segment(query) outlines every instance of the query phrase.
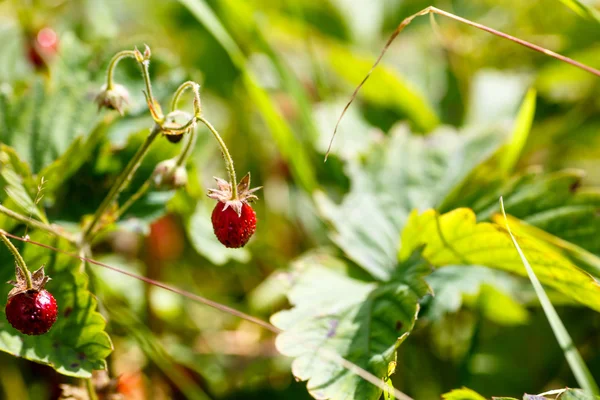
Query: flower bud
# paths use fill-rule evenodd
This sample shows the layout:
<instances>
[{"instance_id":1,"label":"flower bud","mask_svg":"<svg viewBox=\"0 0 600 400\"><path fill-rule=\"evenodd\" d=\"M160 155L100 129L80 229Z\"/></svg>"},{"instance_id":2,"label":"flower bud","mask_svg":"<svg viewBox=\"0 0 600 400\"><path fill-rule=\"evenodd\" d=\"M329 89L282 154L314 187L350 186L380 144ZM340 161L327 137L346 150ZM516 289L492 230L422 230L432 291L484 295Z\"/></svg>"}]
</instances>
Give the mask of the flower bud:
<instances>
[{"instance_id":1,"label":"flower bud","mask_svg":"<svg viewBox=\"0 0 600 400\"><path fill-rule=\"evenodd\" d=\"M184 126L190 122L193 118L192 114L178 110L177 110L170 113L165 117L165 121L162 126L164 135L170 142L174 143L178 143L183 137L187 133L191 132L195 125L195 121L184 130L179 129Z\"/></svg>"},{"instance_id":2,"label":"flower bud","mask_svg":"<svg viewBox=\"0 0 600 400\"><path fill-rule=\"evenodd\" d=\"M108 90L106 84L102 86L100 93L99 92L94 101L98 104L99 110L104 107L110 109L118 111L122 116L124 107L129 104L129 94L127 90L124 86L118 84L114 84L112 89Z\"/></svg>"},{"instance_id":3,"label":"flower bud","mask_svg":"<svg viewBox=\"0 0 600 400\"><path fill-rule=\"evenodd\" d=\"M157 188L166 189L174 189L185 186L188 180L187 172L184 166L177 166L177 163L175 159L170 159L161 162L157 165L152 175L153 181Z\"/></svg>"}]
</instances>

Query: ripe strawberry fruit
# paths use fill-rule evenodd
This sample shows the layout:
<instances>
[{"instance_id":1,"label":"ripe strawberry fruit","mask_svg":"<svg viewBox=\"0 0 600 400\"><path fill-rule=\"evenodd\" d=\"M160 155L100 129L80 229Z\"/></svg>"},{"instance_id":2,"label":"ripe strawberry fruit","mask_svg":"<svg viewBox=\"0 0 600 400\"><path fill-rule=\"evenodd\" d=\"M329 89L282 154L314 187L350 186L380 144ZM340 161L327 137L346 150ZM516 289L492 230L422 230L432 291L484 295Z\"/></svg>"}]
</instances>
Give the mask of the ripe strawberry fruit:
<instances>
[{"instance_id":1,"label":"ripe strawberry fruit","mask_svg":"<svg viewBox=\"0 0 600 400\"><path fill-rule=\"evenodd\" d=\"M6 314L8 322L16 329L25 334L30 335L40 335L48 332L55 322L57 318L57 304L53 296L46 290L37 291L32 289L18 294L9 299L6 308Z\"/></svg>"},{"instance_id":2,"label":"ripe strawberry fruit","mask_svg":"<svg viewBox=\"0 0 600 400\"><path fill-rule=\"evenodd\" d=\"M57 318L58 310L56 301L50 292L43 288L46 283L50 278L46 276L42 267L32 275L33 288L27 288L26 279L18 267L16 271L17 281L10 282L16 287L9 294L8 301L5 309L8 322L16 329L25 334L30 335L40 335L48 332L55 322Z\"/></svg>"},{"instance_id":3,"label":"ripe strawberry fruit","mask_svg":"<svg viewBox=\"0 0 600 400\"><path fill-rule=\"evenodd\" d=\"M217 182L218 189L209 189L209 197L219 201L213 210L211 218L215 235L222 244L229 248L238 248L243 247L254 233L256 229L256 215L249 203L258 197L252 193L260 189L260 187L249 189L250 185L250 174L247 174L240 182L237 187L238 194L237 198L233 198L231 184L219 178L215 178Z\"/></svg>"}]
</instances>

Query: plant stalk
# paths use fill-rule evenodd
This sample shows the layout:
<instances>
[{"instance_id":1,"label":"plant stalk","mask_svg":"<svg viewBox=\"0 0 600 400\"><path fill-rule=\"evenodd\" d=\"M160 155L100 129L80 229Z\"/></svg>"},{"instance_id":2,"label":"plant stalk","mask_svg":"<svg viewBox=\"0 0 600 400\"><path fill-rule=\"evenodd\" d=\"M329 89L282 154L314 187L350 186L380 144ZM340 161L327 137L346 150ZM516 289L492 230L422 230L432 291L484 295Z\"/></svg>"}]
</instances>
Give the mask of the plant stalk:
<instances>
[{"instance_id":1,"label":"plant stalk","mask_svg":"<svg viewBox=\"0 0 600 400\"><path fill-rule=\"evenodd\" d=\"M211 132L221 147L222 153L226 163L226 168L228 172L230 181L232 188L232 199L238 199L237 186L237 181L232 158L224 142L219 134L213 126L205 119L201 116L197 116L197 119L205 125Z\"/></svg>"},{"instance_id":2,"label":"plant stalk","mask_svg":"<svg viewBox=\"0 0 600 400\"><path fill-rule=\"evenodd\" d=\"M24 260L20 254L17 249L7 237L2 229L0 231L0 240L2 240L12 254L15 260L17 266L25 277L27 284L27 289L33 289L31 274L26 265Z\"/></svg>"},{"instance_id":3,"label":"plant stalk","mask_svg":"<svg viewBox=\"0 0 600 400\"><path fill-rule=\"evenodd\" d=\"M111 60L108 69L107 75L106 90L112 90L114 85L114 81L113 77L114 75L114 71L119 61L124 58L135 58L135 52L131 50L125 50L117 53Z\"/></svg>"},{"instance_id":4,"label":"plant stalk","mask_svg":"<svg viewBox=\"0 0 600 400\"><path fill-rule=\"evenodd\" d=\"M123 172L119 176L116 181L96 212L91 222L86 229L83 238L85 242L92 238L94 230L111 204L117 199L119 194L124 190L131 180L135 172L139 167L143 158L147 153L152 143L160 133L162 130L159 125L154 125L144 143L130 161Z\"/></svg>"}]
</instances>

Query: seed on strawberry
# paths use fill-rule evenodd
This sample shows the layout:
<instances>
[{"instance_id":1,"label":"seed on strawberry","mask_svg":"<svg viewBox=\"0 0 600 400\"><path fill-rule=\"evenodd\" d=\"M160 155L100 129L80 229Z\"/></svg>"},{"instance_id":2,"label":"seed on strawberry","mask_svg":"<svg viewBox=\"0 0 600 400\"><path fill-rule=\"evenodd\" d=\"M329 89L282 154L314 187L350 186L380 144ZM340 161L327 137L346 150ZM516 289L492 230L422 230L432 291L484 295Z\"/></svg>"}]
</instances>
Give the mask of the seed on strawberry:
<instances>
[{"instance_id":1,"label":"seed on strawberry","mask_svg":"<svg viewBox=\"0 0 600 400\"><path fill-rule=\"evenodd\" d=\"M57 304L52 294L46 290L38 291L34 289L23 292L9 298L6 308L6 314L8 322L16 329L22 333L29 335L40 335L48 332L55 322L57 318Z\"/></svg>"},{"instance_id":2,"label":"seed on strawberry","mask_svg":"<svg viewBox=\"0 0 600 400\"><path fill-rule=\"evenodd\" d=\"M9 292L7 305L5 309L7 320L14 328L27 335L40 335L48 332L55 322L57 318L58 309L56 301L50 292L44 289L45 284L51 279L45 274L43 265L30 276L29 282L21 268L16 268L16 280L8 282L14 285L14 288Z\"/></svg>"},{"instance_id":3,"label":"seed on strawberry","mask_svg":"<svg viewBox=\"0 0 600 400\"><path fill-rule=\"evenodd\" d=\"M229 248L236 248L243 247L249 240L256 230L256 215L249 203L258 198L253 193L261 187L250 189L250 174L247 174L239 183L237 187L237 198L233 198L231 184L219 178L215 178L217 182L218 189L209 189L209 197L219 201L213 210L211 218L215 235L222 244Z\"/></svg>"}]
</instances>

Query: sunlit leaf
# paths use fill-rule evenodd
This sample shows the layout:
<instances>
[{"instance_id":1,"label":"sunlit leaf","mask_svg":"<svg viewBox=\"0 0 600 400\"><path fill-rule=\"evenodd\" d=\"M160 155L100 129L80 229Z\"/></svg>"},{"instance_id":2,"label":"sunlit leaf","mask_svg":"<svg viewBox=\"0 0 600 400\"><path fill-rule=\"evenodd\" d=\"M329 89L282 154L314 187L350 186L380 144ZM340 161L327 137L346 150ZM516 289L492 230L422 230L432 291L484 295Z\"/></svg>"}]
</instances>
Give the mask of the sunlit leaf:
<instances>
[{"instance_id":1,"label":"sunlit leaf","mask_svg":"<svg viewBox=\"0 0 600 400\"><path fill-rule=\"evenodd\" d=\"M495 224L485 222L477 223L475 215L470 209L459 209L440 215L432 209L420 214L416 211L413 212L402 233L402 246L399 253L399 259L406 259L417 246L425 244L424 257L434 265L439 267L456 264L471 265L484 265L488 267L526 275L526 271L519 256L514 250L512 243L505 229ZM595 310L600 311L600 286L594 278L581 270L565 257L540 241L530 237L520 237L519 241L531 264L533 269L541 282L568 297Z\"/></svg>"},{"instance_id":2,"label":"sunlit leaf","mask_svg":"<svg viewBox=\"0 0 600 400\"><path fill-rule=\"evenodd\" d=\"M291 370L298 379L308 381L307 386L310 393L316 398L376 400L381 396L381 390L326 357L326 352L333 352L381 378L387 377L389 363L394 359L395 351L412 329L419 309L418 300L429 291L422 278L430 269L416 253L404 263L398 266L391 280L382 284L357 280L342 274L343 262L329 255L318 255L301 259L295 263L293 273L295 278L288 296L292 309L275 314L272 318L272 323L285 331L278 336L276 343L278 349L284 354L295 358Z\"/></svg>"},{"instance_id":3,"label":"sunlit leaf","mask_svg":"<svg viewBox=\"0 0 600 400\"><path fill-rule=\"evenodd\" d=\"M332 238L350 258L378 279L387 279L395 266L399 234L411 210L416 208L423 209L436 206L454 187L464 179L472 168L486 158L500 143L502 136L493 130L478 132L466 132L459 134L449 129L443 129L426 137L412 136L403 125L394 131L391 137L377 144L365 158L364 162L352 161L347 164L347 170L352 182L351 190L339 206L320 193L315 197L322 215L331 222L335 230Z\"/></svg>"},{"instance_id":4,"label":"sunlit leaf","mask_svg":"<svg viewBox=\"0 0 600 400\"><path fill-rule=\"evenodd\" d=\"M446 393L442 395L442 399L447 400L485 400L485 397L481 396L476 392L470 389L466 388L462 388L460 389L455 389L450 392Z\"/></svg>"}]
</instances>

